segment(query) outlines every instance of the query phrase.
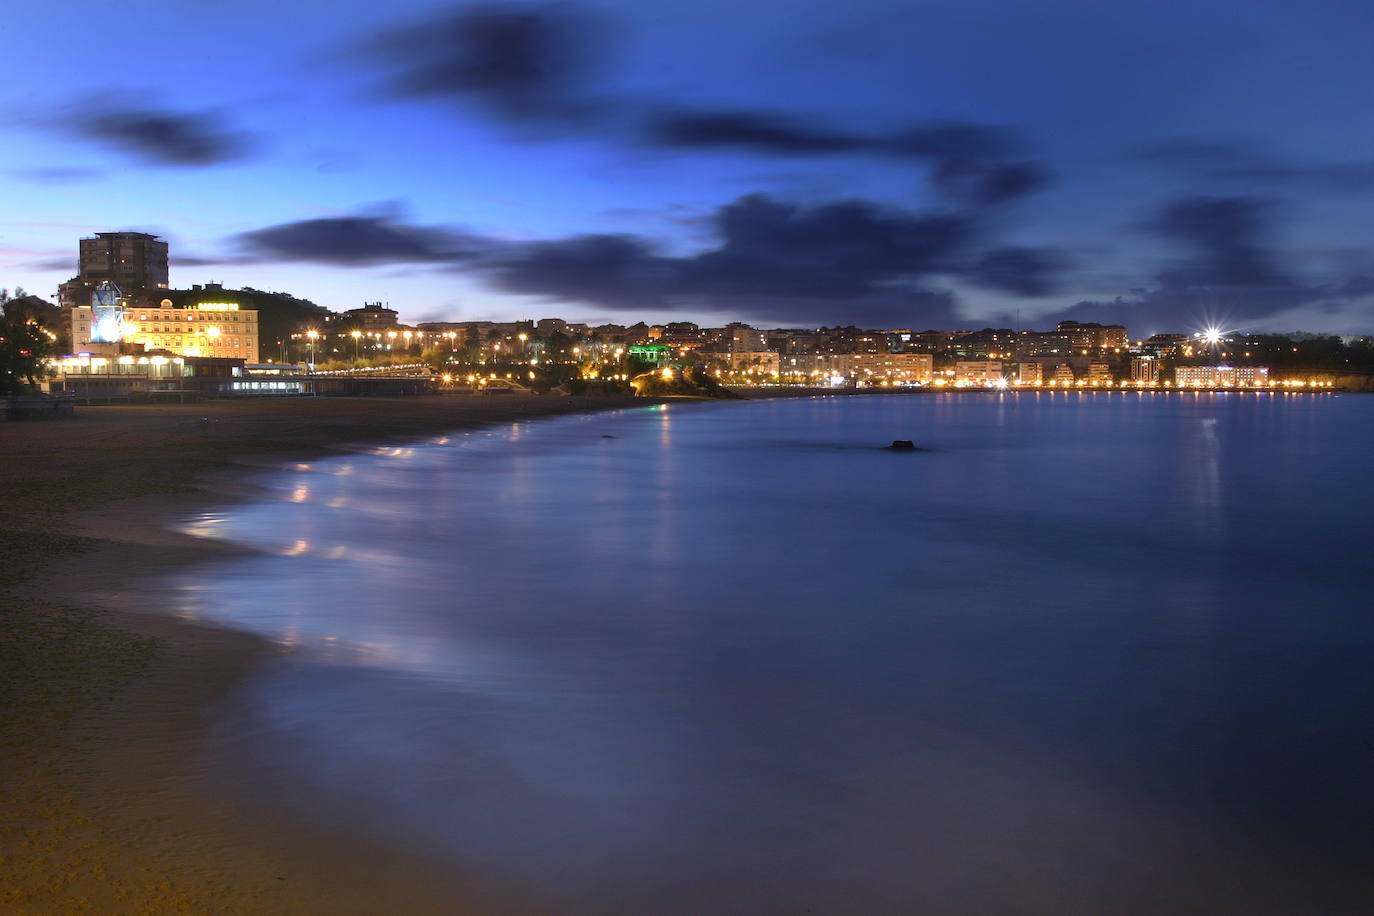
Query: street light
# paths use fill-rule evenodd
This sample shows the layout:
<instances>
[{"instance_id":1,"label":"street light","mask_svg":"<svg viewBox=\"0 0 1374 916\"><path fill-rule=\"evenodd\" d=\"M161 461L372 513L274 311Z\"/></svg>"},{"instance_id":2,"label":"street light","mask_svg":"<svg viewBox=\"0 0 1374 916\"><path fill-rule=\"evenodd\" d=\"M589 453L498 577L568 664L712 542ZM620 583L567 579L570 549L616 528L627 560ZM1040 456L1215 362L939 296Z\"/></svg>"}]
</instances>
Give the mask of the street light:
<instances>
[{"instance_id":1,"label":"street light","mask_svg":"<svg viewBox=\"0 0 1374 916\"><path fill-rule=\"evenodd\" d=\"M310 329L305 333L310 342L310 358L308 367L313 373L314 365L315 342L319 335L318 330Z\"/></svg>"},{"instance_id":2,"label":"street light","mask_svg":"<svg viewBox=\"0 0 1374 916\"><path fill-rule=\"evenodd\" d=\"M354 329L349 335L355 340L355 362L360 362L360 339L362 335L362 331Z\"/></svg>"}]
</instances>

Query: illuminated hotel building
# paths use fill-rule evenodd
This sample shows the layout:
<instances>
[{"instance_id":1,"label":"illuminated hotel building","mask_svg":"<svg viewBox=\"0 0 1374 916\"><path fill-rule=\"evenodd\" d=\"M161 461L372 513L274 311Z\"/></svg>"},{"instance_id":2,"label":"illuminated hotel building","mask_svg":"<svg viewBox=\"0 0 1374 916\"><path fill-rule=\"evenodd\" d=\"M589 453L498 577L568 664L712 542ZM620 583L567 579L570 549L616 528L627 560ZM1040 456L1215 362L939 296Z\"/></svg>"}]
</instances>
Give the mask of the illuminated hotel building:
<instances>
[{"instance_id":1,"label":"illuminated hotel building","mask_svg":"<svg viewBox=\"0 0 1374 916\"><path fill-rule=\"evenodd\" d=\"M259 362L257 310L242 310L237 304L204 302L184 308L172 308L169 300L163 300L162 306L154 308L132 308L125 305L113 319L105 318L97 322L94 307L84 306L71 308L71 339L74 352L93 352L117 343L149 351L166 351L179 356L241 358L251 365Z\"/></svg>"},{"instance_id":2,"label":"illuminated hotel building","mask_svg":"<svg viewBox=\"0 0 1374 916\"><path fill-rule=\"evenodd\" d=\"M1244 366L1240 367L1220 366L1195 366L1193 367L1176 367L1175 372L1176 385L1180 387L1253 387L1266 385L1269 380L1269 371L1267 367Z\"/></svg>"}]
</instances>

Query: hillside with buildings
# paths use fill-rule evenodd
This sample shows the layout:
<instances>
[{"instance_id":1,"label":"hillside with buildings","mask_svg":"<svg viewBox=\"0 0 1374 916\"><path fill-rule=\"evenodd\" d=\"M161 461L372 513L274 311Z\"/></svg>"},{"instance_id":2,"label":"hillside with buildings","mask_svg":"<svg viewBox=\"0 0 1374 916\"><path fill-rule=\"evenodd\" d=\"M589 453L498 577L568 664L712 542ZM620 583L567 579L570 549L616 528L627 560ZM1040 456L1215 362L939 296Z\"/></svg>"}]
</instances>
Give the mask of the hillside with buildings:
<instances>
[{"instance_id":1,"label":"hillside with buildings","mask_svg":"<svg viewBox=\"0 0 1374 916\"><path fill-rule=\"evenodd\" d=\"M1216 329L1183 330L1133 340L1125 326L1060 320L1052 329L876 329L847 326L761 329L741 322L706 328L689 321L597 325L561 319L403 323L398 310L381 301L336 311L283 292L227 288L213 281L176 290L169 286L167 243L143 232L105 232L79 241L76 276L62 285L55 305L32 295L13 299L6 305L6 318L43 328L41 339L58 391L113 397L139 389L228 393L302 393L310 387L287 379L378 370L430 376L446 384L473 387L504 380L543 391L576 380L596 379L620 388L649 370L686 370L707 373L727 384L963 388L1224 388L1335 387L1365 390L1374 367L1374 345L1369 338L1227 333ZM272 377L261 382L232 381L254 375Z\"/></svg>"}]
</instances>

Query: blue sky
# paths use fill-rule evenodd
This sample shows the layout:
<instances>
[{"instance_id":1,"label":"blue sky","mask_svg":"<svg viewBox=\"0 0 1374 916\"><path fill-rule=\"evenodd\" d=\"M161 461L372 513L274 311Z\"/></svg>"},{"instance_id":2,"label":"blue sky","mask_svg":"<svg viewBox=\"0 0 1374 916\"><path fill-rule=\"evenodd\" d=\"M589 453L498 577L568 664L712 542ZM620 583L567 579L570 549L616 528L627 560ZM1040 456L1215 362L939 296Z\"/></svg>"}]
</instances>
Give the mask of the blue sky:
<instances>
[{"instance_id":1,"label":"blue sky","mask_svg":"<svg viewBox=\"0 0 1374 916\"><path fill-rule=\"evenodd\" d=\"M287 291L337 309L387 300L409 320L559 316L611 320L747 320L766 325L976 326L1075 317L1127 322L1139 334L1218 321L1238 328L1374 331L1374 77L1369 14L1358 3L1122 2L630 2L579 4L182 3L139 0L125 4L22 4L0 24L9 66L0 101L8 127L0 158L0 284L49 295L73 272L77 237L126 227L159 233L172 243L174 286L210 281Z\"/></svg>"}]
</instances>

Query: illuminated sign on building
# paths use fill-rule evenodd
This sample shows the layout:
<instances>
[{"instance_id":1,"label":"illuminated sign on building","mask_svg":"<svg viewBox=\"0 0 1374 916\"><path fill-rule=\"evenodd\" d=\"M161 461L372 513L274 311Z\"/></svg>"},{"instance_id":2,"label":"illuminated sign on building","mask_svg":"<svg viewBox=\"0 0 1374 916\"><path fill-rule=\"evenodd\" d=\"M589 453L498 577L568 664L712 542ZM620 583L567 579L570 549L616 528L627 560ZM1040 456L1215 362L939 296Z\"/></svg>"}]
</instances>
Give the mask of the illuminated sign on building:
<instances>
[{"instance_id":1,"label":"illuminated sign on building","mask_svg":"<svg viewBox=\"0 0 1374 916\"><path fill-rule=\"evenodd\" d=\"M237 303L201 303L188 307L196 310L205 311L238 311L240 307Z\"/></svg>"},{"instance_id":2,"label":"illuminated sign on building","mask_svg":"<svg viewBox=\"0 0 1374 916\"><path fill-rule=\"evenodd\" d=\"M122 339L123 309L121 290L111 281L104 281L91 293L92 309L92 323L90 340L94 342L117 343Z\"/></svg>"}]
</instances>

